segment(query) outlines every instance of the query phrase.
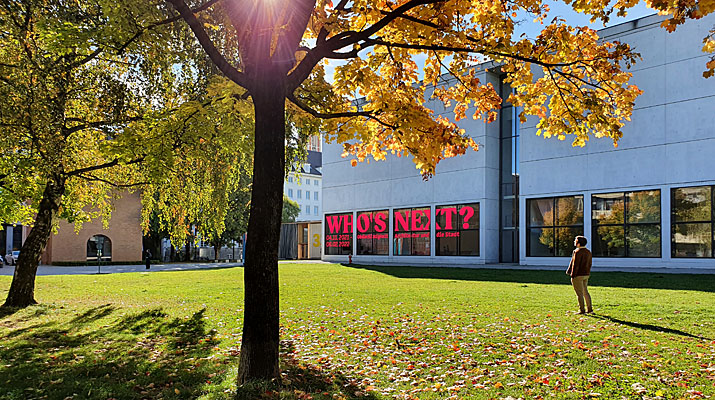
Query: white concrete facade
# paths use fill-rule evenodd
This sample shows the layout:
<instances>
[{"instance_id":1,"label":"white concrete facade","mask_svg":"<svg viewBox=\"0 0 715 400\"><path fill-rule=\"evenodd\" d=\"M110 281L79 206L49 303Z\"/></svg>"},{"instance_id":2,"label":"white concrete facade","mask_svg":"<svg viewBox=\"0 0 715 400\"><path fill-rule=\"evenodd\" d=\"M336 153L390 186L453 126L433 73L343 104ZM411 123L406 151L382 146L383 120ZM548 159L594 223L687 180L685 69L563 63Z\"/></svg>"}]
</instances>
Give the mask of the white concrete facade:
<instances>
[{"instance_id":1,"label":"white concrete facade","mask_svg":"<svg viewBox=\"0 0 715 400\"><path fill-rule=\"evenodd\" d=\"M715 185L715 78L703 79L702 75L708 56L701 52L702 38L715 23L715 16L689 22L670 35L659 26L663 17L651 16L602 30L599 35L610 41L618 40L629 44L644 57L632 70L632 82L645 92L637 99L631 122L624 127L624 136L617 149L607 139L592 139L584 148L572 147L570 139L560 141L536 136L536 117L518 125L520 150L517 159L519 175L518 211L518 263L522 265L566 265L569 257L532 257L527 255L527 201L531 199L575 195L584 196L583 231L590 241L592 235L591 196L595 194L642 190L660 190L661 205L660 212L661 256L652 258L594 257L594 266L714 268L715 258L671 258L671 189L690 186ZM352 168L348 159L341 158L342 146L328 143L323 148L323 214L355 212L390 209L390 253L386 256L361 256L356 254L357 235L353 234L353 261L363 263L452 265L496 263L500 261L500 129L498 123L488 124L469 119L458 122L481 146L480 151L441 161L434 177L425 183L410 159L393 157L384 162L362 163ZM393 256L393 210L399 208L429 206L434 216L435 206L471 203L480 203L479 256L435 256L435 220L431 220L431 256ZM498 87L500 77L482 68L479 78ZM346 261L348 257L323 255L326 261ZM445 109L435 108L437 112L445 113Z\"/></svg>"},{"instance_id":2,"label":"white concrete facade","mask_svg":"<svg viewBox=\"0 0 715 400\"><path fill-rule=\"evenodd\" d=\"M284 195L299 204L301 210L295 222L321 221L322 213L322 167L320 162L321 154L320 152L310 150L308 158L305 163L296 167L296 172L290 172L284 182Z\"/></svg>"}]
</instances>

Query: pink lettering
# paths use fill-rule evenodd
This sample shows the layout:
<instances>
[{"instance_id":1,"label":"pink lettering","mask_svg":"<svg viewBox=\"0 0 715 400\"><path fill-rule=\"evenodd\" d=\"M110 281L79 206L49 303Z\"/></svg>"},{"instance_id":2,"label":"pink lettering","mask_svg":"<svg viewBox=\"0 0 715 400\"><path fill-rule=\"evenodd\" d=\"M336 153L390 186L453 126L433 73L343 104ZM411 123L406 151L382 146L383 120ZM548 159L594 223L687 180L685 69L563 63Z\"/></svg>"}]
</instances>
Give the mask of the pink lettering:
<instances>
[{"instance_id":1,"label":"pink lettering","mask_svg":"<svg viewBox=\"0 0 715 400\"><path fill-rule=\"evenodd\" d=\"M352 233L353 229L353 218L352 214L346 214L341 217L341 219L344 218L344 226L343 233Z\"/></svg>"},{"instance_id":2,"label":"pink lettering","mask_svg":"<svg viewBox=\"0 0 715 400\"><path fill-rule=\"evenodd\" d=\"M452 217L456 215L457 214L457 210L454 206L449 208L444 208L437 210L437 215L442 214L446 215L446 226L443 228L438 225L440 224L436 224L436 230L445 229L449 230L453 229L453 222Z\"/></svg>"},{"instance_id":3,"label":"pink lettering","mask_svg":"<svg viewBox=\"0 0 715 400\"><path fill-rule=\"evenodd\" d=\"M368 231L370 227L370 214L365 213L367 214L362 214L358 215L357 228L360 233L364 233Z\"/></svg>"},{"instance_id":4,"label":"pink lettering","mask_svg":"<svg viewBox=\"0 0 715 400\"><path fill-rule=\"evenodd\" d=\"M375 231L380 232L385 232L387 228L387 224L386 221L387 217L387 213L384 213L380 212L382 213L377 213L374 218L375 230Z\"/></svg>"},{"instance_id":5,"label":"pink lettering","mask_svg":"<svg viewBox=\"0 0 715 400\"><path fill-rule=\"evenodd\" d=\"M329 233L339 233L339 231L341 226L342 216L332 215L330 216L326 216L326 218L328 225Z\"/></svg>"},{"instance_id":6,"label":"pink lettering","mask_svg":"<svg viewBox=\"0 0 715 400\"><path fill-rule=\"evenodd\" d=\"M395 217L395 228L394 226L395 231L401 230L405 231L409 230L409 225L410 209L403 212L395 211L394 215Z\"/></svg>"}]
</instances>

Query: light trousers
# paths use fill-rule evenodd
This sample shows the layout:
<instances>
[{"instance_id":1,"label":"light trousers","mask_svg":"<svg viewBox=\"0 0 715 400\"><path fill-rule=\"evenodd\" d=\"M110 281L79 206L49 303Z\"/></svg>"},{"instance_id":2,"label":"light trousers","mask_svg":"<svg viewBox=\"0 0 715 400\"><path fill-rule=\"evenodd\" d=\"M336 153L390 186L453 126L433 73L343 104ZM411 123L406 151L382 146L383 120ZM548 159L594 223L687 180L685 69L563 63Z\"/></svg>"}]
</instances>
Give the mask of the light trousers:
<instances>
[{"instance_id":1,"label":"light trousers","mask_svg":"<svg viewBox=\"0 0 715 400\"><path fill-rule=\"evenodd\" d=\"M587 311L592 312L593 310L590 295L588 291L588 281L590 276L577 276L571 278L571 282L574 289L578 298L579 308L582 313Z\"/></svg>"}]
</instances>

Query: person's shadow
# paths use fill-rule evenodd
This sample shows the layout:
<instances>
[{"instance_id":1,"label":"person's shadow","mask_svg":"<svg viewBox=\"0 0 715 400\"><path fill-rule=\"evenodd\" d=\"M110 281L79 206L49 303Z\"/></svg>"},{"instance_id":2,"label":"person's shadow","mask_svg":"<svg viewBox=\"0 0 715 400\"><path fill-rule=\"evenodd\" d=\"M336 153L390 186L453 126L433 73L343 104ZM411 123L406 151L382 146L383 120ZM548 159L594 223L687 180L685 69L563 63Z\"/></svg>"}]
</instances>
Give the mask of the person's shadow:
<instances>
[{"instance_id":1,"label":"person's shadow","mask_svg":"<svg viewBox=\"0 0 715 400\"><path fill-rule=\"evenodd\" d=\"M628 326L640 329L672 334L691 338L711 341L712 339L702 336L695 335L681 330L664 327L659 326L650 324L645 324L623 320L609 316L605 315L593 314L586 314L589 316L598 319L605 320Z\"/></svg>"}]
</instances>

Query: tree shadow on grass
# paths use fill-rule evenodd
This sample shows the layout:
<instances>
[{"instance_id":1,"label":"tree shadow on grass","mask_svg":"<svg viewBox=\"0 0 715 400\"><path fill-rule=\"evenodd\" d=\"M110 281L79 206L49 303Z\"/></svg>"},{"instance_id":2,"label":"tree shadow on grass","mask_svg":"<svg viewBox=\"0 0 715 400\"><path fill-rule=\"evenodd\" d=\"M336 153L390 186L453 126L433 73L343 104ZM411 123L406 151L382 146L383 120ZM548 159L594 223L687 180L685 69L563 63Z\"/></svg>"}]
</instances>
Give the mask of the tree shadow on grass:
<instances>
[{"instance_id":1,"label":"tree shadow on grass","mask_svg":"<svg viewBox=\"0 0 715 400\"><path fill-rule=\"evenodd\" d=\"M346 267L374 271L400 278L413 279L434 279L523 283L544 284L563 284L570 285L569 279L563 271L539 270L499 269L481 269L442 267L377 266L348 264L341 264ZM642 288L676 290L689 290L707 292L715 292L715 274L690 274L610 272L593 272L589 281L589 286L632 288Z\"/></svg>"},{"instance_id":2,"label":"tree shadow on grass","mask_svg":"<svg viewBox=\"0 0 715 400\"><path fill-rule=\"evenodd\" d=\"M69 320L38 323L28 328L17 329L0 336L0 399L21 399L38 398L61 399L68 398L99 399L194 398L199 396L211 375L224 373L226 360L208 359L217 343L213 331L206 331L203 309L186 318L171 318L158 308L138 313L113 317L118 311L110 305L104 305L89 310Z\"/></svg>"},{"instance_id":3,"label":"tree shadow on grass","mask_svg":"<svg viewBox=\"0 0 715 400\"><path fill-rule=\"evenodd\" d=\"M361 379L348 377L343 374L332 369L327 365L319 365L307 364L298 360L295 356L294 347L291 340L283 340L281 344L281 382L273 382L251 383L238 387L234 400L275 399L304 399L325 400L338 398L345 399L378 400L375 394L368 391L361 385Z\"/></svg>"},{"instance_id":4,"label":"tree shadow on grass","mask_svg":"<svg viewBox=\"0 0 715 400\"><path fill-rule=\"evenodd\" d=\"M671 328L663 327L656 325L648 324L644 324L635 322L627 321L609 316L605 315L591 314L587 314L587 315L598 319L605 320L628 326L639 329L665 333L671 334L703 340L711 341L712 339L705 337L691 334L687 332L680 330Z\"/></svg>"}]
</instances>

